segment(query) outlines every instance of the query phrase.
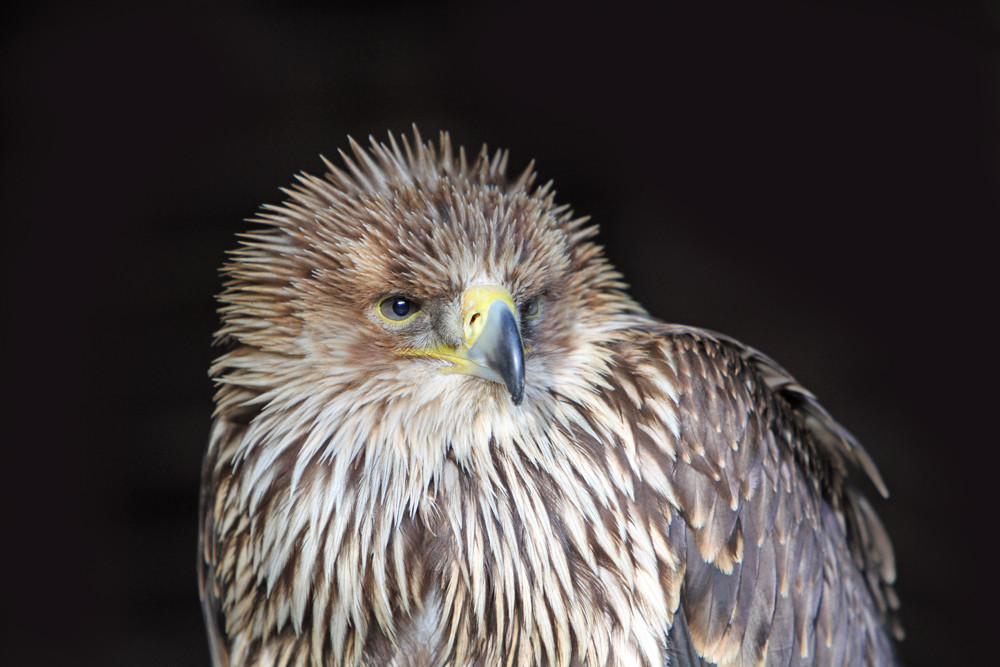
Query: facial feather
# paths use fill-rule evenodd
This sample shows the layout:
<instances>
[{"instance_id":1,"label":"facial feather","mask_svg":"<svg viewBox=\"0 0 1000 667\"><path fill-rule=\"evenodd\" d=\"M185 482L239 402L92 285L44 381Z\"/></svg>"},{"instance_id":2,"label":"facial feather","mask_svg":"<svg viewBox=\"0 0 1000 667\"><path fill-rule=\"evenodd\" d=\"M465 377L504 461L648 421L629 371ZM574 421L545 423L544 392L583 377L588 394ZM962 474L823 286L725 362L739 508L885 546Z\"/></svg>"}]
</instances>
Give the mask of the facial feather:
<instances>
[{"instance_id":1,"label":"facial feather","mask_svg":"<svg viewBox=\"0 0 1000 667\"><path fill-rule=\"evenodd\" d=\"M203 480L203 580L220 592L205 599L225 620L211 630L229 664L413 664L413 656L447 665L661 665L677 605L689 599L688 618L712 620L689 633L695 650L727 660L765 650L745 636L749 621L734 611L735 588L685 594L683 581L739 575L745 554L772 567L778 599L749 598L738 609L774 609L797 581L822 581L792 561L808 547L803 526L820 511L797 445L745 439L745 433L771 433L771 415L786 409L769 391L798 384L763 356L705 332L659 324L625 294L622 280L593 241L595 229L556 203L550 183L536 188L532 167L511 181L504 175L507 154L482 151L472 163L443 134L438 147L416 138L358 147L323 179L302 174L281 206L267 206L226 267L218 340L230 348L211 367L218 386L216 420ZM445 355L415 352L463 347L463 293L476 285L498 285L511 297L525 351L523 405L514 405L504 384L456 372ZM847 583L843 597L864 610L891 570L891 548L868 505L856 503L883 571L873 585ZM809 651L808 626L818 616L827 635L849 624L812 599L790 607L794 625L777 627ZM864 461L852 440L832 440L831 451L806 443L840 475L842 456ZM380 300L397 294L418 310L401 325L378 315ZM841 536L813 550L815 563L839 553ZM751 545L744 547L743 524L754 521ZM827 418L800 430L840 427ZM784 421L774 431L790 438Z\"/></svg>"}]
</instances>

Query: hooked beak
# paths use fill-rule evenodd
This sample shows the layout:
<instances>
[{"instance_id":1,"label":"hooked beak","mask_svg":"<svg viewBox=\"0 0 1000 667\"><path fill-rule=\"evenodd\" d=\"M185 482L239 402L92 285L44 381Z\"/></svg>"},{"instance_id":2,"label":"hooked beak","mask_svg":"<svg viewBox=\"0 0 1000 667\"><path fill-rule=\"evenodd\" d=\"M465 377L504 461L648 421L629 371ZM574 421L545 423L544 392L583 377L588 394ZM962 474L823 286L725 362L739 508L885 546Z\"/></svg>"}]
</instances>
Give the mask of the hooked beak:
<instances>
[{"instance_id":1,"label":"hooked beak","mask_svg":"<svg viewBox=\"0 0 1000 667\"><path fill-rule=\"evenodd\" d=\"M463 344L457 348L440 346L429 349L409 349L400 353L438 358L450 361L454 365L441 371L447 373L461 373L503 384L509 393L514 405L520 405L523 399L524 381L524 351L518 323L517 311L510 293L501 286L473 286L463 294L462 313Z\"/></svg>"},{"instance_id":2,"label":"hooked beak","mask_svg":"<svg viewBox=\"0 0 1000 667\"><path fill-rule=\"evenodd\" d=\"M460 365L458 371L504 384L516 406L521 404L523 398L524 378L524 353L515 306L508 291L499 286L471 287L463 296L463 328L468 349L458 354L467 362Z\"/></svg>"}]
</instances>

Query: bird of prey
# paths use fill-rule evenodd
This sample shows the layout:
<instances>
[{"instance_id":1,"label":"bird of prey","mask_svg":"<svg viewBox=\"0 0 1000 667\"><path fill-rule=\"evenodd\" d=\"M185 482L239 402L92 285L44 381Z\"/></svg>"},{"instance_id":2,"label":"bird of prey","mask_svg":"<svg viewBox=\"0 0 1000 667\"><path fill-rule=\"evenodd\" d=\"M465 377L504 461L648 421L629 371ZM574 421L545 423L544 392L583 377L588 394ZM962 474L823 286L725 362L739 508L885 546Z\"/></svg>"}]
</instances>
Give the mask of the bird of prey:
<instances>
[{"instance_id":1,"label":"bird of prey","mask_svg":"<svg viewBox=\"0 0 1000 667\"><path fill-rule=\"evenodd\" d=\"M225 267L218 340L227 347L210 371L219 389L202 480L200 582L214 665L459 666L892 665L898 628L894 556L886 530L848 474L862 472L884 493L884 485L867 453L790 374L765 355L722 334L656 320L627 295L623 281L594 240L596 228L555 201L551 184L536 186L533 164L517 177L506 177L507 153L482 151L472 160L443 133L436 145L415 135L358 146L322 178L301 174L282 205L266 206Z\"/></svg>"}]
</instances>

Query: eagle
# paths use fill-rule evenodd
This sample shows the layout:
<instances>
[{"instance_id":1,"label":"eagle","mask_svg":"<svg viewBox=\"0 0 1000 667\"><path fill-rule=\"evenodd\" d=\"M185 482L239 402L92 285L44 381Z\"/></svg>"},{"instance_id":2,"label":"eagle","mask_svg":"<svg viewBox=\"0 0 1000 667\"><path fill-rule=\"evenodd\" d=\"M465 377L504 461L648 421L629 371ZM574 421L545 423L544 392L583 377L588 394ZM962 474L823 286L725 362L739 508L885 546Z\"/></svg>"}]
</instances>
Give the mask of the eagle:
<instances>
[{"instance_id":1,"label":"eagle","mask_svg":"<svg viewBox=\"0 0 1000 667\"><path fill-rule=\"evenodd\" d=\"M217 341L225 349L211 367L216 408L201 480L199 588L214 665L458 666L893 665L900 628L893 551L886 530L853 478L867 478L885 496L885 486L866 450L789 373L763 353L716 332L657 320L627 294L624 281L595 240L596 227L556 201L552 183L537 185L533 162L517 177L507 177L508 152L483 149L471 160L446 134L426 143L414 127L412 142L406 135L351 148L322 178L302 173L282 204L265 206L224 267Z\"/></svg>"}]
</instances>

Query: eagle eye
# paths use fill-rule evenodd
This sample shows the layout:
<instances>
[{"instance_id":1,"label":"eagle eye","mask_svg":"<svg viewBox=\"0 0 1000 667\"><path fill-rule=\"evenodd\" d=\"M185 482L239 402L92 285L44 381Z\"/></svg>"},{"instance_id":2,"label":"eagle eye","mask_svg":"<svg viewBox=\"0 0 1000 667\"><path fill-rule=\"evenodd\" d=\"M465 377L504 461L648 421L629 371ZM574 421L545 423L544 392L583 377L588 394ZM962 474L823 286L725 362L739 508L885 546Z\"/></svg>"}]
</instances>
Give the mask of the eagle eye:
<instances>
[{"instance_id":1,"label":"eagle eye","mask_svg":"<svg viewBox=\"0 0 1000 667\"><path fill-rule=\"evenodd\" d=\"M380 300L377 306L377 311L382 319L392 324L400 324L408 321L420 311L419 305L410 298L400 295L391 295Z\"/></svg>"},{"instance_id":2,"label":"eagle eye","mask_svg":"<svg viewBox=\"0 0 1000 667\"><path fill-rule=\"evenodd\" d=\"M536 295L524 303L521 308L521 313L524 318L536 318L540 313L541 304L540 303L540 296Z\"/></svg>"}]
</instances>

